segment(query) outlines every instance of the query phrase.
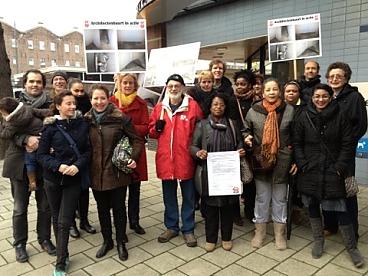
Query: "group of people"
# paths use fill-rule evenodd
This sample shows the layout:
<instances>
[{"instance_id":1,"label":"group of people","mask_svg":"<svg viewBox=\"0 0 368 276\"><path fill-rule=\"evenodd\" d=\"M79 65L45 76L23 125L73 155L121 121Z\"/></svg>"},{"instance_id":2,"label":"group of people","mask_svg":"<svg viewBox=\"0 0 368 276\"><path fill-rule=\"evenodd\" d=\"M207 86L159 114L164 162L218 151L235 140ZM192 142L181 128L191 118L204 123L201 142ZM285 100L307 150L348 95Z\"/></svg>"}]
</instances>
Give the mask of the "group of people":
<instances>
[{"instance_id":1,"label":"group of people","mask_svg":"<svg viewBox=\"0 0 368 276\"><path fill-rule=\"evenodd\" d=\"M146 102L137 95L138 83L135 74L118 74L115 79L117 87L112 95L104 85L94 83L86 93L82 81L68 78L64 72L56 72L52 78L53 91L49 94L43 91L46 84L45 76L38 70L28 70L23 77L24 89L18 100L7 98L0 99L0 111L4 119L0 136L10 142L4 162L3 176L10 179L12 195L14 199L13 230L15 253L17 262L26 262L29 258L26 249L28 236L27 211L30 193L34 190L37 203L37 237L42 249L57 258L53 276L65 275L69 262L68 242L70 236L77 238L81 235L76 224L76 216L80 221L79 228L93 235L97 231L88 221L89 187L96 201L103 243L96 253L97 259L105 256L113 247L111 208L115 227L115 237L119 260L128 260L126 227L128 219L130 228L140 235L146 234L139 222L140 182L148 180L145 141L147 136L158 141L155 160L157 177L162 180L165 231L158 236L158 243L166 243L181 233L188 248L197 246L195 231L195 209L198 204L205 221L206 242L205 249L209 253L216 249L219 229L221 233L221 244L224 250L232 250L233 223L243 225L239 204L244 201L244 214L255 226L255 233L250 245L257 249L264 245L267 223L273 222L276 249L286 250L287 193L290 177L294 177L298 192L293 201L307 209L314 239L312 257L319 258L323 255L324 235L336 233L339 228L346 247L356 268L363 266L364 260L357 247L358 233L358 204L356 195L347 196L344 179L355 175L355 149L367 126L367 114L364 99L357 89L349 84L351 69L346 63L338 62L329 65L326 75L327 84L320 83L319 64L313 60L306 62L304 76L300 81L288 81L282 88L278 80L271 78L264 80L263 76L250 70L241 70L234 74L234 85L225 77L226 65L222 60L212 60L208 70L200 72L196 86L186 90L184 79L176 73L168 77L162 99L149 115ZM214 196L209 193L207 162L208 152L235 151L250 164L253 171L253 180L243 184L243 194ZM127 136L133 152L126 166L134 171L128 174L121 171L112 163L112 156L116 145ZM180 217L177 192L179 183L182 200ZM56 241L56 248L51 241L51 220ZM126 213L126 190L129 189L128 208Z\"/></svg>"}]
</instances>

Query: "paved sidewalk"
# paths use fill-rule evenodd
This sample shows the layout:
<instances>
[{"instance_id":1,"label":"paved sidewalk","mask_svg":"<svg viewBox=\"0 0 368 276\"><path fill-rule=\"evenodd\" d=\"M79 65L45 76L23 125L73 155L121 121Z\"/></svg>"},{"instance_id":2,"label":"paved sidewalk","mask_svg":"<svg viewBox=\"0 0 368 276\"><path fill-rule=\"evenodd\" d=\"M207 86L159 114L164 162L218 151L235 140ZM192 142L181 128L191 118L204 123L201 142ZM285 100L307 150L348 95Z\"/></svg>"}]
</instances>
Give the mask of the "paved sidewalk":
<instances>
[{"instance_id":1,"label":"paved sidewalk","mask_svg":"<svg viewBox=\"0 0 368 276\"><path fill-rule=\"evenodd\" d=\"M226 252L220 247L211 253L206 253L204 249L205 237L203 220L197 212L195 233L198 238L198 248L187 248L181 235L164 244L157 243L157 238L164 228L163 223L163 206L160 181L155 177L154 162L154 152L148 152L150 175L150 181L142 184L141 199L141 224L145 229L147 234L140 236L128 229L128 242L129 259L123 262L118 259L116 248L112 249L103 259L95 259L95 253L103 241L100 233L91 235L81 231L81 239L70 239L69 248L71 256L71 263L68 275L78 276L87 275L103 276L108 275L140 275L202 275L322 275L345 276L364 275L368 274L368 264L362 269L354 268L338 234L326 240L324 256L318 260L312 259L311 254L312 232L306 227L296 227L288 244L288 249L284 251L275 250L271 235L267 235L267 244L261 249L253 250L250 245L250 241L253 235L253 225L247 222L243 227L235 226L233 236L234 246L231 252ZM0 275L4 276L23 275L40 275L47 276L52 274L55 257L50 256L43 252L37 242L35 230L36 216L35 199L31 199L29 211L29 238L27 249L30 256L29 262L21 264L15 261L15 255L12 246L12 210L13 206L10 188L9 180L0 178ZM360 217L360 237L359 248L364 256L368 256L368 187L362 187L359 195ZM90 221L99 231L99 226L95 202L90 192ZM272 234L272 223L267 231Z\"/></svg>"}]
</instances>

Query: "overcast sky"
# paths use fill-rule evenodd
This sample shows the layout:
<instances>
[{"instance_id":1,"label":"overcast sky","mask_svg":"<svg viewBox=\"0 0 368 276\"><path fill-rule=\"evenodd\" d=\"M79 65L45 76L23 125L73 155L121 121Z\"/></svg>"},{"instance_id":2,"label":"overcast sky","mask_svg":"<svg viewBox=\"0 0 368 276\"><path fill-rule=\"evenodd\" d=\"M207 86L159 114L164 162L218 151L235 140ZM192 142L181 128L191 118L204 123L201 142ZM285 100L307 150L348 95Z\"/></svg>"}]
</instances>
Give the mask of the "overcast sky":
<instances>
[{"instance_id":1,"label":"overcast sky","mask_svg":"<svg viewBox=\"0 0 368 276\"><path fill-rule=\"evenodd\" d=\"M104 0L100 1L92 0L87 1L75 0L65 0L59 1L51 0L9 0L7 1L2 1L0 11L0 21L3 21L12 26L15 24L16 28L21 31L25 31L31 29L40 25L46 27L57 35L61 36L72 31L77 30L82 31L84 20L101 19L115 20L132 19L136 19L136 7L139 0Z\"/></svg>"}]
</instances>

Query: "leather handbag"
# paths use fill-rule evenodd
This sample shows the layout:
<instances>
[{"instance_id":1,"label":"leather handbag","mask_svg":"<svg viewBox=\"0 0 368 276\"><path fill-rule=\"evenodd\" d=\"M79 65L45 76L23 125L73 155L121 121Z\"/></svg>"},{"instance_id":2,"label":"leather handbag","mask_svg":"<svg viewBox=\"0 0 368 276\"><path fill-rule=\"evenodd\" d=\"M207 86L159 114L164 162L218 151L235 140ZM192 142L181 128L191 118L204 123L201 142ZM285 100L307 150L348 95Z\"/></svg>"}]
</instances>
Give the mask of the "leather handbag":
<instances>
[{"instance_id":1,"label":"leather handbag","mask_svg":"<svg viewBox=\"0 0 368 276\"><path fill-rule=\"evenodd\" d=\"M253 171L258 172L269 172L273 170L275 166L276 163L274 162L270 162L266 159L264 157L262 154L261 150L261 146L254 146L253 152L251 158L251 162L253 170Z\"/></svg>"}]
</instances>

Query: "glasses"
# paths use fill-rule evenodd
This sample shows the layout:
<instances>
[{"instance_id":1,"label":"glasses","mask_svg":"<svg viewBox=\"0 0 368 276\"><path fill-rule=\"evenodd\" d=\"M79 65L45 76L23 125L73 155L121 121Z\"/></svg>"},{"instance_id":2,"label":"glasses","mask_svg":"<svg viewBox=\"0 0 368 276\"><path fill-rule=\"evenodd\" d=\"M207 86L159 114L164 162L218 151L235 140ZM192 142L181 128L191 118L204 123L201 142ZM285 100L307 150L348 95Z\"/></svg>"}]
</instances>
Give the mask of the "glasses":
<instances>
[{"instance_id":1,"label":"glasses","mask_svg":"<svg viewBox=\"0 0 368 276\"><path fill-rule=\"evenodd\" d=\"M181 87L180 83L179 85L167 85L167 87L169 90L176 89L180 89Z\"/></svg>"},{"instance_id":2,"label":"glasses","mask_svg":"<svg viewBox=\"0 0 368 276\"><path fill-rule=\"evenodd\" d=\"M336 80L340 80L344 79L344 76L336 74L337 75L331 75L327 78L330 80L334 80L335 78Z\"/></svg>"},{"instance_id":3,"label":"glasses","mask_svg":"<svg viewBox=\"0 0 368 276\"><path fill-rule=\"evenodd\" d=\"M321 100L326 100L330 99L330 96L325 95L323 96L313 96L311 97L315 100L318 100L323 99Z\"/></svg>"}]
</instances>

